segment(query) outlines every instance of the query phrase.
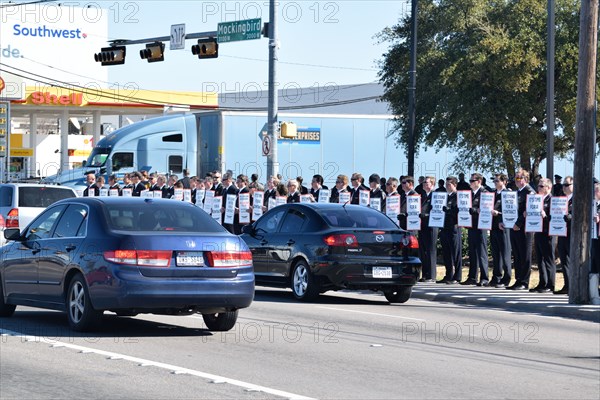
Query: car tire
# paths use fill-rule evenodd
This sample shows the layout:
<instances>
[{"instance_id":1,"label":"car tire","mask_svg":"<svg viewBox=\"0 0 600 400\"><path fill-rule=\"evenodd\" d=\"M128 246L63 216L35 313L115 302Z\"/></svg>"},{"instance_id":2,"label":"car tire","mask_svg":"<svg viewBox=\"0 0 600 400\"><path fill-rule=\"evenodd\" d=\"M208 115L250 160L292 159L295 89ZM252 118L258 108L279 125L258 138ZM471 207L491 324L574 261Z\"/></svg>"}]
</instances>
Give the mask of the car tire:
<instances>
[{"instance_id":1,"label":"car tire","mask_svg":"<svg viewBox=\"0 0 600 400\"><path fill-rule=\"evenodd\" d=\"M228 331L232 329L235 325L237 320L238 315L238 311L218 313L210 314L202 314L205 323L207 327L210 331Z\"/></svg>"},{"instance_id":2,"label":"car tire","mask_svg":"<svg viewBox=\"0 0 600 400\"><path fill-rule=\"evenodd\" d=\"M66 301L68 321L71 328L76 331L84 332L96 329L100 324L103 312L93 309L90 299L87 285L81 275L75 275L71 281L67 293Z\"/></svg>"},{"instance_id":3,"label":"car tire","mask_svg":"<svg viewBox=\"0 0 600 400\"><path fill-rule=\"evenodd\" d=\"M394 290L384 291L384 295L388 301L388 302L393 303L403 303L407 302L410 298L412 291L412 286L407 286L403 287L399 287Z\"/></svg>"},{"instance_id":4,"label":"car tire","mask_svg":"<svg viewBox=\"0 0 600 400\"><path fill-rule=\"evenodd\" d=\"M0 317L10 317L14 314L16 307L16 305L12 305L4 303L4 294L3 292L1 278L0 279Z\"/></svg>"},{"instance_id":5,"label":"car tire","mask_svg":"<svg viewBox=\"0 0 600 400\"><path fill-rule=\"evenodd\" d=\"M320 288L317 281L305 261L301 260L294 265L291 280L291 286L295 299L302 301L310 301L316 299L320 293Z\"/></svg>"}]
</instances>

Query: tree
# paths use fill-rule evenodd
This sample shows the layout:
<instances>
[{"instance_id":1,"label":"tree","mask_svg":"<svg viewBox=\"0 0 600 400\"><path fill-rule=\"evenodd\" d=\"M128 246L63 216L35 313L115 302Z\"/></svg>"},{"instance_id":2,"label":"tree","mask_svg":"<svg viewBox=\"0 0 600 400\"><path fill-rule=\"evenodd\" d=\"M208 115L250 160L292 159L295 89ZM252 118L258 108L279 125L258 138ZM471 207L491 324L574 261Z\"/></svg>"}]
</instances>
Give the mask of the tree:
<instances>
[{"instance_id":1,"label":"tree","mask_svg":"<svg viewBox=\"0 0 600 400\"><path fill-rule=\"evenodd\" d=\"M440 149L446 147L455 151L458 157L454 167L478 169L488 171L506 170L511 176L519 165L537 175L540 163L546 156L545 106L546 102L546 0L419 0L417 58L417 103L415 144ZM579 22L579 0L556 0L556 42L555 97L556 111L555 156L564 158L574 145ZM380 64L379 77L385 88L383 99L389 102L396 117L394 126L398 145L406 147L408 136L407 127L410 14L393 27L384 29L379 35L380 41L392 43Z\"/></svg>"}]
</instances>

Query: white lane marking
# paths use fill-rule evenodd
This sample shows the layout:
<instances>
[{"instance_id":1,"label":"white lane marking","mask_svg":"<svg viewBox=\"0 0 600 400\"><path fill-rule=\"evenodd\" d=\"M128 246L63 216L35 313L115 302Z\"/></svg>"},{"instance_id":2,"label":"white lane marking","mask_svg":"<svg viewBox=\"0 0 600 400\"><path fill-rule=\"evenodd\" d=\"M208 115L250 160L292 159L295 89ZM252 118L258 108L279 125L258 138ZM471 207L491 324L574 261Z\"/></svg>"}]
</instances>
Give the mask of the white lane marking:
<instances>
[{"instance_id":1,"label":"white lane marking","mask_svg":"<svg viewBox=\"0 0 600 400\"><path fill-rule=\"evenodd\" d=\"M8 330L0 328L0 334L4 336L11 336L20 337L27 341L32 341L45 343L57 348L65 347L79 351L83 353L92 353L104 356L112 360L124 360L136 363L140 366L152 366L167 370L174 374L186 374L206 379L214 382L225 383L244 388L247 391L257 391L289 399L308 400L315 400L315 399L292 393L249 383L238 380L173 365L125 355L73 344L48 339L41 337L26 335L22 333Z\"/></svg>"},{"instance_id":2,"label":"white lane marking","mask_svg":"<svg viewBox=\"0 0 600 400\"><path fill-rule=\"evenodd\" d=\"M316 308L326 309L331 310L337 311L341 311L353 313L368 314L368 315L381 316L393 318L406 319L410 320L423 321L427 321L424 319L405 317L392 315L379 313L367 312L363 311L351 310L340 308L321 306L317 306Z\"/></svg>"}]
</instances>

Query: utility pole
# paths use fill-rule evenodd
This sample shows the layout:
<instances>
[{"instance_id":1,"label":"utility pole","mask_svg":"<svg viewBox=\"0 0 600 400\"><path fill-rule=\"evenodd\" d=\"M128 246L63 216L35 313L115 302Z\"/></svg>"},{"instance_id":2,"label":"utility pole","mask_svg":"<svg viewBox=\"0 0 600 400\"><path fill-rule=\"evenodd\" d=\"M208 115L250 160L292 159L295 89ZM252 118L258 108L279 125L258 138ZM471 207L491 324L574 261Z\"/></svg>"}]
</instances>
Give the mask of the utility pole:
<instances>
[{"instance_id":1,"label":"utility pole","mask_svg":"<svg viewBox=\"0 0 600 400\"><path fill-rule=\"evenodd\" d=\"M546 124L547 153L546 162L546 177L553 182L554 168L554 137L555 125L554 94L555 72L555 0L548 0L547 5L547 83Z\"/></svg>"},{"instance_id":2,"label":"utility pole","mask_svg":"<svg viewBox=\"0 0 600 400\"><path fill-rule=\"evenodd\" d=\"M590 271L591 251L591 233L593 192L594 157L596 146L595 90L596 84L596 66L598 35L598 12L599 0L582 0L580 16L579 54L576 117L576 130L574 160L574 182L572 232L570 245L572 262L569 293L569 304L589 304L588 276Z\"/></svg>"},{"instance_id":3,"label":"utility pole","mask_svg":"<svg viewBox=\"0 0 600 400\"><path fill-rule=\"evenodd\" d=\"M271 149L267 157L267 180L268 178L279 173L278 153L278 141L277 137L278 129L277 125L278 119L277 77L276 76L277 50L278 42L276 25L277 9L278 0L270 0L268 32L269 42L269 66L268 89L268 135L271 139Z\"/></svg>"},{"instance_id":4,"label":"utility pole","mask_svg":"<svg viewBox=\"0 0 600 400\"><path fill-rule=\"evenodd\" d=\"M414 177L414 164L415 142L416 107L416 67L417 45L417 20L418 0L412 0L411 9L411 37L410 52L409 75L409 86L408 90L409 94L408 121L408 149L407 153L408 157L408 175Z\"/></svg>"}]
</instances>

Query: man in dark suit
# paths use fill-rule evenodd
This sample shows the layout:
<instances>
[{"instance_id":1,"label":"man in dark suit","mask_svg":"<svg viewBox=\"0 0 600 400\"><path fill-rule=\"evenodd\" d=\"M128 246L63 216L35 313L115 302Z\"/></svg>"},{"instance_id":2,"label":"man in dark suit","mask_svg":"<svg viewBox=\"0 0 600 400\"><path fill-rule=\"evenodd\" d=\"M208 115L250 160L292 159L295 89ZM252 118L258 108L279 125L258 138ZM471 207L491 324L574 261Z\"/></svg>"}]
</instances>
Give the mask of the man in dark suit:
<instances>
[{"instance_id":1,"label":"man in dark suit","mask_svg":"<svg viewBox=\"0 0 600 400\"><path fill-rule=\"evenodd\" d=\"M323 189L328 189L328 187L324 185L324 181L323 177L319 174L315 174L312 178L311 184L311 188L309 192L313 197L312 198L313 202L318 202L320 190Z\"/></svg>"},{"instance_id":2,"label":"man in dark suit","mask_svg":"<svg viewBox=\"0 0 600 400\"><path fill-rule=\"evenodd\" d=\"M552 196L561 196L566 195L563 193L563 189L562 176L555 174L554 176L555 182L552 189Z\"/></svg>"},{"instance_id":3,"label":"man in dark suit","mask_svg":"<svg viewBox=\"0 0 600 400\"><path fill-rule=\"evenodd\" d=\"M457 186L457 191L471 190L469 183L465 181L465 177L464 173L459 173L459 178Z\"/></svg>"},{"instance_id":4,"label":"man in dark suit","mask_svg":"<svg viewBox=\"0 0 600 400\"><path fill-rule=\"evenodd\" d=\"M350 204L359 204L360 195L360 191L364 190L365 191L370 191L370 189L364 184L364 180L363 176L359 173L353 173L350 180L351 182L351 190L350 188L351 195L351 199Z\"/></svg>"},{"instance_id":5,"label":"man in dark suit","mask_svg":"<svg viewBox=\"0 0 600 400\"><path fill-rule=\"evenodd\" d=\"M543 196L542 210L540 210L543 223L543 228L542 232L534 232L534 243L537 257L539 274L539 282L537 286L529 290L531 292L545 293L554 291L555 287L555 282L556 268L552 243L552 236L549 235L550 208L552 185L552 180L545 178L540 178L537 186L538 194Z\"/></svg>"},{"instance_id":6,"label":"man in dark suit","mask_svg":"<svg viewBox=\"0 0 600 400\"><path fill-rule=\"evenodd\" d=\"M407 196L415 195L417 194L414 188L414 178L411 176L403 176L400 183L404 196L401 196L400 213L398 214L399 226L403 229L407 230ZM385 211L385 208L382 209Z\"/></svg>"},{"instance_id":7,"label":"man in dark suit","mask_svg":"<svg viewBox=\"0 0 600 400\"><path fill-rule=\"evenodd\" d=\"M508 179L507 175L502 174L496 174L493 180L495 187L495 198L494 207L492 213L492 228L490 232L491 249L493 262L493 275L489 285L498 288L503 288L509 285L512 277L511 258L510 233L508 229L504 229L502 222L502 193L508 191L506 187Z\"/></svg>"},{"instance_id":8,"label":"man in dark suit","mask_svg":"<svg viewBox=\"0 0 600 400\"><path fill-rule=\"evenodd\" d=\"M420 257L422 262L422 278L418 281L423 282L435 282L437 271L437 249L436 249L438 233L438 228L429 226L429 218L432 207L432 193L436 183L435 177L430 176L425 177L422 185L423 193L421 196L421 229L418 236Z\"/></svg>"},{"instance_id":9,"label":"man in dark suit","mask_svg":"<svg viewBox=\"0 0 600 400\"><path fill-rule=\"evenodd\" d=\"M468 229L469 263L469 274L467 280L460 283L463 285L489 286L488 264L487 243L487 232L478 229L478 225L480 208L480 194L486 190L482 185L483 177L478 173L474 173L469 180L472 192L472 206L469 211L472 217L472 227ZM477 280L478 269L480 273L480 278L479 283Z\"/></svg>"},{"instance_id":10,"label":"man in dark suit","mask_svg":"<svg viewBox=\"0 0 600 400\"><path fill-rule=\"evenodd\" d=\"M227 198L230 196L236 196L238 192L237 187L233 183L233 176L229 173L224 173L222 179L222 183L223 187L222 194L222 206L221 211L224 222L225 217L225 213L227 202ZM231 233L235 234L234 225L223 222L223 227Z\"/></svg>"},{"instance_id":11,"label":"man in dark suit","mask_svg":"<svg viewBox=\"0 0 600 400\"><path fill-rule=\"evenodd\" d=\"M369 178L370 195L370 199L380 199L380 207L379 211L385 212L385 203L386 195L385 191L381 188L380 184L381 180L380 176L377 174L372 174Z\"/></svg>"},{"instance_id":12,"label":"man in dark suit","mask_svg":"<svg viewBox=\"0 0 600 400\"><path fill-rule=\"evenodd\" d=\"M567 237L559 236L557 242L557 248L561 262L562 271L564 279L564 286L559 290L554 292L554 294L568 294L569 290L569 273L571 265L570 258L570 242L571 230L572 210L573 180L573 176L565 176L562 190L568 200L567 205L567 213L564 218L567 224Z\"/></svg>"},{"instance_id":13,"label":"man in dark suit","mask_svg":"<svg viewBox=\"0 0 600 400\"><path fill-rule=\"evenodd\" d=\"M115 174L111 174L108 178L109 188L109 196L111 190L117 190L117 196L121 196L122 194L121 188L117 181L117 178Z\"/></svg>"},{"instance_id":14,"label":"man in dark suit","mask_svg":"<svg viewBox=\"0 0 600 400\"><path fill-rule=\"evenodd\" d=\"M215 192L214 196L222 196L223 189L223 185L221 181L222 176L220 172L215 170L216 171L213 171L211 175L213 180L212 187L209 189L214 191Z\"/></svg>"},{"instance_id":15,"label":"man in dark suit","mask_svg":"<svg viewBox=\"0 0 600 400\"><path fill-rule=\"evenodd\" d=\"M515 275L516 283L506 288L510 290L528 290L531 271L531 263L532 249L533 233L524 231L525 225L525 216L527 200L527 195L535 193L529 184L529 173L520 168L515 176L515 183L517 187L518 217L514 227L510 233L511 243L511 247L514 259Z\"/></svg>"},{"instance_id":16,"label":"man in dark suit","mask_svg":"<svg viewBox=\"0 0 600 400\"><path fill-rule=\"evenodd\" d=\"M168 188L166 184L166 179L165 175L159 174L156 179L157 183L149 190L154 191L160 191L161 193L161 198L169 198L169 193Z\"/></svg>"},{"instance_id":17,"label":"man in dark suit","mask_svg":"<svg viewBox=\"0 0 600 400\"><path fill-rule=\"evenodd\" d=\"M182 182L184 190L185 189L191 189L191 185L190 176L189 178L190 173L189 169L185 168L182 172L183 174L183 178L180 179L180 182Z\"/></svg>"},{"instance_id":18,"label":"man in dark suit","mask_svg":"<svg viewBox=\"0 0 600 400\"><path fill-rule=\"evenodd\" d=\"M140 197L141 196L141 192L146 189L145 185L142 182L143 177L141 173L137 171L136 171L132 173L131 172L130 177L132 181L132 196L136 197Z\"/></svg>"},{"instance_id":19,"label":"man in dark suit","mask_svg":"<svg viewBox=\"0 0 600 400\"><path fill-rule=\"evenodd\" d=\"M291 179L287 182L288 197L287 195L287 203L299 203L300 201L300 193L298 189L299 188L299 184L297 180Z\"/></svg>"},{"instance_id":20,"label":"man in dark suit","mask_svg":"<svg viewBox=\"0 0 600 400\"><path fill-rule=\"evenodd\" d=\"M308 188L302 185L303 181L303 177L302 176L298 176L296 179L297 182L299 186L298 185L298 190L301 195L309 194L308 193Z\"/></svg>"},{"instance_id":21,"label":"man in dark suit","mask_svg":"<svg viewBox=\"0 0 600 400\"><path fill-rule=\"evenodd\" d=\"M96 184L96 177L94 173L90 172L86 174L86 181L87 187L83 192L83 196L85 197L95 197L99 196L99 189ZM91 196L90 195L91 192Z\"/></svg>"},{"instance_id":22,"label":"man in dark suit","mask_svg":"<svg viewBox=\"0 0 600 400\"><path fill-rule=\"evenodd\" d=\"M444 278L435 283L458 284L462 278L462 230L458 225L458 214L457 189L458 179L453 176L448 176L446 180L445 188L448 194L446 205L443 209L445 214L444 225L439 234L443 254L443 258L446 271Z\"/></svg>"}]
</instances>

